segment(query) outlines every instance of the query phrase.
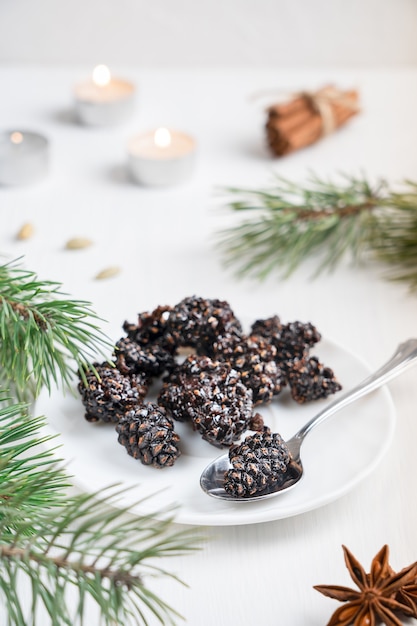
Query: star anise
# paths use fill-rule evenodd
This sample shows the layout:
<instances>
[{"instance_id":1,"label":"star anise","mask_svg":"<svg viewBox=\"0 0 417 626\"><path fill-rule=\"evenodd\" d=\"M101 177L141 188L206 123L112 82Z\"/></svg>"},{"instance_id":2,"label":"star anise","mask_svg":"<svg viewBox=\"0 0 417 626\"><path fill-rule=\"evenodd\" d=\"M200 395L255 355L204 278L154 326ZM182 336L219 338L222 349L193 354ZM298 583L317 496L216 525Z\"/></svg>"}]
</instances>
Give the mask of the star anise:
<instances>
[{"instance_id":1,"label":"star anise","mask_svg":"<svg viewBox=\"0 0 417 626\"><path fill-rule=\"evenodd\" d=\"M352 579L360 590L351 589L343 586L321 585L313 587L324 595L346 603L335 611L327 625L328 626L375 626L380 623L390 626L403 626L401 622L395 613L398 611L410 616L416 600L414 585L417 574L417 562L396 573L391 569L388 561L389 549L386 544L372 560L370 573L367 574L362 566L347 548L343 546L346 564ZM404 589L410 586L410 597L404 597Z\"/></svg>"},{"instance_id":2,"label":"star anise","mask_svg":"<svg viewBox=\"0 0 417 626\"><path fill-rule=\"evenodd\" d=\"M400 602L408 606L408 610L404 609L403 610L405 614L412 617L417 618L417 575L412 582L406 584L400 588L395 597Z\"/></svg>"}]
</instances>

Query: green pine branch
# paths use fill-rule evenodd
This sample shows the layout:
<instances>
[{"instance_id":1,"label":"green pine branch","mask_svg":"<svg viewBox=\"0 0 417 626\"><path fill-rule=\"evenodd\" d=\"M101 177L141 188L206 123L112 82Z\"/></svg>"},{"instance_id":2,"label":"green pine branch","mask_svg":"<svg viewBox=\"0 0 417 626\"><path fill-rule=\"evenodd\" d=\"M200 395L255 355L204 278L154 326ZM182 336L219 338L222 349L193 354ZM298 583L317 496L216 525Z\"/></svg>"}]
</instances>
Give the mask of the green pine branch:
<instances>
[{"instance_id":1,"label":"green pine branch","mask_svg":"<svg viewBox=\"0 0 417 626\"><path fill-rule=\"evenodd\" d=\"M268 189L249 189L229 188L226 202L231 211L239 216L239 221L228 228L217 233L217 244L223 255L226 265L235 267L239 276L249 275L262 279L275 271L286 278L307 259L313 262L316 274L326 269L333 270L347 255L356 264L376 259L383 262L389 269L389 276L394 279L407 281L412 289L417 289L417 184L406 180L400 192L390 189L386 182L382 181L372 184L364 178L342 176L340 184L313 176L304 184L298 184L280 177L276 177L276 184Z\"/></svg>"},{"instance_id":2,"label":"green pine branch","mask_svg":"<svg viewBox=\"0 0 417 626\"><path fill-rule=\"evenodd\" d=\"M55 509L65 502L65 491L70 484L64 472L56 466L53 450L47 451L39 449L41 445L52 439L52 437L40 437L38 433L44 424L44 418L28 417L26 405L10 404L4 393L0 393L0 521L4 538L8 532L14 540L18 527L21 534L32 535L35 531L33 519L41 509Z\"/></svg>"},{"instance_id":3,"label":"green pine branch","mask_svg":"<svg viewBox=\"0 0 417 626\"><path fill-rule=\"evenodd\" d=\"M95 604L101 617L101 623L110 626L146 625L151 623L174 624L179 616L152 588L152 582L157 576L177 578L160 566L160 558L185 554L197 548L198 538L194 531L175 531L173 511L156 511L153 515L133 516L117 506L123 490L113 488L104 493L68 496L67 486L70 482L65 471L58 465L52 451L42 446L50 439L40 434L46 420L28 414L28 403L13 404L16 398L34 399L44 385L48 389L57 384L69 389L75 371L84 372L99 357L114 348L99 328L99 319L92 311L89 303L64 297L60 284L39 280L33 272L22 269L15 262L0 266L0 389L8 385L10 398L0 391L0 594L8 626L45 626L45 610L51 626L76 626L88 623L88 606ZM24 580L31 593L29 598L21 592Z\"/></svg>"},{"instance_id":4,"label":"green pine branch","mask_svg":"<svg viewBox=\"0 0 417 626\"><path fill-rule=\"evenodd\" d=\"M74 372L79 369L83 373L99 355L110 349L111 343L98 327L99 318L92 311L88 302L65 298L59 283L39 280L35 273L21 268L16 262L0 265L0 387L11 389L17 398L27 401L32 397L36 397L44 385L49 389L53 385L57 384L69 389Z\"/></svg>"},{"instance_id":5,"label":"green pine branch","mask_svg":"<svg viewBox=\"0 0 417 626\"><path fill-rule=\"evenodd\" d=\"M44 618L39 618L39 606L49 615L51 626L73 626L86 624L88 602L95 602L105 625L149 624L149 615L162 624L174 624L178 614L153 591L150 584L155 576L175 576L158 565L158 558L185 554L195 549L197 540L192 530L175 531L172 527L173 515L168 511L157 521L154 515L131 516L125 511L114 508L123 491L113 489L107 494L100 493L67 497L64 490L68 482L65 472L53 462L51 453L38 445L46 440L40 434L45 419L28 417L25 405L8 405L3 403L0 407L0 592L6 608L8 626L45 626ZM25 578L32 598L22 597L21 589Z\"/></svg>"}]
</instances>

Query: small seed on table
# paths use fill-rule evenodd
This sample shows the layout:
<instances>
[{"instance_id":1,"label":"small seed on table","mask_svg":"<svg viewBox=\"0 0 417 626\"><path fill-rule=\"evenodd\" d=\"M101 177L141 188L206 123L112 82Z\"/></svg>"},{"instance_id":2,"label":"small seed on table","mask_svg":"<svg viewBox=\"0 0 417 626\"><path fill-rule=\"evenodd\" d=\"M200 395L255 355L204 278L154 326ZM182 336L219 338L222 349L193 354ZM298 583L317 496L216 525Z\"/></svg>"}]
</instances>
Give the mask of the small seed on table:
<instances>
[{"instance_id":1,"label":"small seed on table","mask_svg":"<svg viewBox=\"0 0 417 626\"><path fill-rule=\"evenodd\" d=\"M82 237L75 237L70 239L69 239L65 245L66 249L73 250L81 249L86 248L92 245L93 242L90 239Z\"/></svg>"},{"instance_id":2,"label":"small seed on table","mask_svg":"<svg viewBox=\"0 0 417 626\"><path fill-rule=\"evenodd\" d=\"M117 275L121 272L120 268L116 266L113 266L106 268L99 272L95 277L95 279L100 280L104 279L111 278Z\"/></svg>"},{"instance_id":3,"label":"small seed on table","mask_svg":"<svg viewBox=\"0 0 417 626\"><path fill-rule=\"evenodd\" d=\"M26 223L22 225L22 226L19 230L16 236L17 240L24 240L28 239L33 236L34 232L34 228L32 224L30 223Z\"/></svg>"}]
</instances>

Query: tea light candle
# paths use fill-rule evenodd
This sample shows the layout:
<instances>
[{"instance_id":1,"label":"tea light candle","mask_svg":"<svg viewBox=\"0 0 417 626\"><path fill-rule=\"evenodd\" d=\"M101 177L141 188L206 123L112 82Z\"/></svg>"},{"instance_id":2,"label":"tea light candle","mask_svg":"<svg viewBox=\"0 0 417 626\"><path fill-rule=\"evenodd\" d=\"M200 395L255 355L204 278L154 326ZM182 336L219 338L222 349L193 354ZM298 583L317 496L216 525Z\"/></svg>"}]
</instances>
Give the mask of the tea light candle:
<instances>
[{"instance_id":1,"label":"tea light candle","mask_svg":"<svg viewBox=\"0 0 417 626\"><path fill-rule=\"evenodd\" d=\"M130 175L135 182L148 186L169 186L181 183L191 177L194 166L196 144L192 137L184 133L164 128L159 129L133 137L128 146L129 164Z\"/></svg>"},{"instance_id":2,"label":"tea light candle","mask_svg":"<svg viewBox=\"0 0 417 626\"><path fill-rule=\"evenodd\" d=\"M37 181L45 176L48 170L49 154L49 144L47 139L43 136L35 132L14 130L0 133L0 184L11 186L26 185Z\"/></svg>"},{"instance_id":3,"label":"tea light candle","mask_svg":"<svg viewBox=\"0 0 417 626\"><path fill-rule=\"evenodd\" d=\"M99 65L94 70L90 80L79 84L75 86L75 104L78 117L81 122L88 125L102 126L115 124L121 122L133 112L134 104L135 87L132 83L121 79L112 78L109 69L104 65Z\"/></svg>"}]
</instances>

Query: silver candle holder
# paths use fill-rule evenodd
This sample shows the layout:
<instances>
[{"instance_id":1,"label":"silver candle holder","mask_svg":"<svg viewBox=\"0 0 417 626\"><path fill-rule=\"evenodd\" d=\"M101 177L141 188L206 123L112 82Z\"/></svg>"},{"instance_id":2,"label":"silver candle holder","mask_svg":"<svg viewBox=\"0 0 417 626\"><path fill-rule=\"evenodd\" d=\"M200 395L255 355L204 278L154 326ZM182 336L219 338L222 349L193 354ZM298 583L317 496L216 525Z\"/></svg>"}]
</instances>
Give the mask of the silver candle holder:
<instances>
[{"instance_id":1,"label":"silver candle holder","mask_svg":"<svg viewBox=\"0 0 417 626\"><path fill-rule=\"evenodd\" d=\"M128 81L112 77L108 68L102 64L94 69L91 79L77 84L74 89L75 101L75 107L78 119L83 124L95 126L105 126L120 123L133 113L135 97L135 86Z\"/></svg>"},{"instance_id":2,"label":"silver candle holder","mask_svg":"<svg viewBox=\"0 0 417 626\"><path fill-rule=\"evenodd\" d=\"M46 137L40 134L31 131L23 130L13 130L0 133L0 184L7 186L16 186L25 185L37 182L47 174L49 162L49 143Z\"/></svg>"},{"instance_id":3,"label":"silver candle holder","mask_svg":"<svg viewBox=\"0 0 417 626\"><path fill-rule=\"evenodd\" d=\"M182 132L163 128L158 129L133 137L128 146L128 166L130 175L133 181L139 184L147 186L172 186L184 182L192 176L195 164L196 143L192 137Z\"/></svg>"}]
</instances>

